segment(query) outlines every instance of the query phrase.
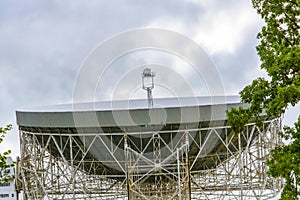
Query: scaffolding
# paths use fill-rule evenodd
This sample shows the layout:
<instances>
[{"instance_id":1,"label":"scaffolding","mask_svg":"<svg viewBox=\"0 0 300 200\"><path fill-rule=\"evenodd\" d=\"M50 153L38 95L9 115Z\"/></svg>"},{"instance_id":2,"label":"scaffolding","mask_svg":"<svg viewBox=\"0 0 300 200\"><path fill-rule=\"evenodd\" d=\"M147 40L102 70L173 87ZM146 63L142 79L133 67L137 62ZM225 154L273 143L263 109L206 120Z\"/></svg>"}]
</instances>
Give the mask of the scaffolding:
<instances>
[{"instance_id":1,"label":"scaffolding","mask_svg":"<svg viewBox=\"0 0 300 200\"><path fill-rule=\"evenodd\" d=\"M159 130L147 134L151 136L143 140L145 144L138 146L134 139L141 133L125 132L114 133L110 132L104 133L78 131L76 134L70 131L50 130L31 131L27 128L20 126L21 156L20 170L25 199L153 199L266 199L276 196L282 187L282 179L275 179L267 176L267 170L266 161L269 157L270 150L282 143L278 133L281 127L281 119L274 119L264 122L262 126L251 124L246 125L245 130L238 134L234 134L228 125L218 126L196 127L183 126L186 128L171 131ZM104 141L104 137L111 142L104 146L109 155L108 160L98 160L89 152L98 141ZM117 149L124 153L124 160L119 160L117 154L121 153ZM117 142L112 142L115 136L119 138ZM109 166L119 166L116 171Z\"/></svg>"}]
</instances>

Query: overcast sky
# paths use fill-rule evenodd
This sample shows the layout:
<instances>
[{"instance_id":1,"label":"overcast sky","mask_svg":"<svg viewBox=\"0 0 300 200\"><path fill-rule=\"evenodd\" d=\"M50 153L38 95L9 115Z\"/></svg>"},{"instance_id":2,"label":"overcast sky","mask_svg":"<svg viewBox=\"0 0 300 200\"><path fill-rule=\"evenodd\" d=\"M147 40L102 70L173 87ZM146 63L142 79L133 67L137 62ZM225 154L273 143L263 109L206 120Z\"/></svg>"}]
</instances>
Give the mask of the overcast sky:
<instances>
[{"instance_id":1,"label":"overcast sky","mask_svg":"<svg viewBox=\"0 0 300 200\"><path fill-rule=\"evenodd\" d=\"M264 72L259 70L259 59L254 48L258 43L256 36L263 23L251 5L250 0L168 0L162 1L130 0L100 1L96 0L34 1L0 0L0 72L1 76L0 83L0 127L10 123L15 127L7 136L4 143L0 145L0 152L11 148L13 157L19 155L19 140L15 117L15 111L20 108L61 103L71 103L73 99L73 89L77 74L84 60L97 45L117 34L137 28L148 27L169 29L185 35L193 40L204 49L215 65L222 78L225 94L230 95L236 94L253 79L260 76L265 76ZM286 118L286 123L291 124L299 112L294 109ZM115 88L116 97L122 98L122 89ZM131 97L140 97L141 89L135 93L131 93ZM170 87L179 82L170 79L168 83ZM154 51L148 53L157 59L163 55L156 55ZM100 91L95 100L104 100ZM134 58L142 58L147 52L142 55L137 54ZM195 93L201 96L201 89ZM156 92L156 96L160 96L160 92ZM183 69L178 68L178 74ZM197 91L197 85L192 85ZM121 58L118 64L122 64Z\"/></svg>"}]
</instances>

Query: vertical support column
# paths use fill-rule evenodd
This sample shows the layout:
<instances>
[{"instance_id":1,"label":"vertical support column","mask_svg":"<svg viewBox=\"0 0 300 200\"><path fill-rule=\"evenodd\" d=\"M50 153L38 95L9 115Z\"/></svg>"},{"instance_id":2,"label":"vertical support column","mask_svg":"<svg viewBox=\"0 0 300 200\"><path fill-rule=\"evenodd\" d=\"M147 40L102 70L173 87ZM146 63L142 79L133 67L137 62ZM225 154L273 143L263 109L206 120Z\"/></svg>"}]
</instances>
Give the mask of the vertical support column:
<instances>
[{"instance_id":1,"label":"vertical support column","mask_svg":"<svg viewBox=\"0 0 300 200\"><path fill-rule=\"evenodd\" d=\"M29 187L28 183L26 179L25 168L24 170L25 165L25 161L26 155L25 150L26 144L25 146L26 139L25 135L22 130L19 131L20 143L21 156L20 163L20 172L22 179L23 185L24 183L23 189L24 187L24 199L27 200L30 196L29 191Z\"/></svg>"},{"instance_id":2,"label":"vertical support column","mask_svg":"<svg viewBox=\"0 0 300 200\"><path fill-rule=\"evenodd\" d=\"M185 195L185 199L190 200L191 198L191 182L190 171L189 154L189 144L190 146L189 139L189 133L187 130L185 133L185 137L184 152L185 156L184 157L185 176L186 176L184 184L186 188Z\"/></svg>"},{"instance_id":3,"label":"vertical support column","mask_svg":"<svg viewBox=\"0 0 300 200\"><path fill-rule=\"evenodd\" d=\"M179 148L176 149L177 151L176 150L177 154L177 168L178 184L178 200L182 200L182 196L181 192L182 194L181 187L181 180L180 165L180 157Z\"/></svg>"},{"instance_id":4,"label":"vertical support column","mask_svg":"<svg viewBox=\"0 0 300 200\"><path fill-rule=\"evenodd\" d=\"M129 159L130 159L128 147L128 141L127 134L125 131L124 140L124 144L125 160L125 164L126 174L127 190L128 199L130 200L131 199L130 195L131 185L130 187L131 181L129 175L129 166L128 162L130 162Z\"/></svg>"},{"instance_id":5,"label":"vertical support column","mask_svg":"<svg viewBox=\"0 0 300 200\"><path fill-rule=\"evenodd\" d=\"M258 135L258 139L256 147L257 149L257 154L258 158L262 158L262 145L263 147L262 142L263 142L262 138L262 134L260 132ZM258 162L258 172L259 182L263 182L263 178L262 169L263 168L262 163L259 159Z\"/></svg>"},{"instance_id":6,"label":"vertical support column","mask_svg":"<svg viewBox=\"0 0 300 200\"><path fill-rule=\"evenodd\" d=\"M242 156L243 154L241 144L241 133L238 133L238 144L239 148L238 146L239 150L239 178L240 192L240 196L241 200L243 200L243 156Z\"/></svg>"},{"instance_id":7,"label":"vertical support column","mask_svg":"<svg viewBox=\"0 0 300 200\"><path fill-rule=\"evenodd\" d=\"M69 141L70 151L70 160L71 172L72 188L73 188L72 191L73 191L72 198L75 199L76 199L75 192L76 184L75 169L74 164L73 149L73 143L72 145L73 139L71 135L68 136Z\"/></svg>"},{"instance_id":8,"label":"vertical support column","mask_svg":"<svg viewBox=\"0 0 300 200\"><path fill-rule=\"evenodd\" d=\"M154 163L154 168L155 178L154 176L155 181L154 183L156 191L159 191L155 193L156 198L162 198L162 192L159 192L163 190L162 185L162 178L161 174L162 172L160 168L161 168L161 155L160 140L159 133L154 133L153 140L153 145Z\"/></svg>"}]
</instances>

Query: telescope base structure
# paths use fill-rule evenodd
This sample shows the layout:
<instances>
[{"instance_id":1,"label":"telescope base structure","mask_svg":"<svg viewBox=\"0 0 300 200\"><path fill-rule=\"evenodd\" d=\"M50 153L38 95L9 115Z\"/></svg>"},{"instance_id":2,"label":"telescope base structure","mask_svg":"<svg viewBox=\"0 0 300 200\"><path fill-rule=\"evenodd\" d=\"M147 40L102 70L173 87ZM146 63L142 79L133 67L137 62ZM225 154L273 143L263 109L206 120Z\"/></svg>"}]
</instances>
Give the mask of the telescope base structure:
<instances>
[{"instance_id":1,"label":"telescope base structure","mask_svg":"<svg viewBox=\"0 0 300 200\"><path fill-rule=\"evenodd\" d=\"M198 142L202 137L195 137L195 129L191 130L187 129L183 131L180 138L176 143L167 144L159 131L154 133L147 144L152 145L150 153L138 148L134 148L129 136L125 132L117 145L109 145L105 148L111 153L110 157L115 158L116 148L124 148L125 163L120 162L116 159L107 161L93 159L89 152L94 143L85 143L87 137L93 141L102 137L98 134L46 133L36 133L20 130L21 150L21 175L24 192L24 199L131 199L237 199L268 199L276 196L282 188L282 180L268 177L266 163L270 150L281 143L279 134L281 123L279 118L265 122L260 128L254 124L247 124L244 132L237 134L230 134L230 126L198 128L197 132L205 131L209 138L213 137L221 144L223 151L217 151L213 154L205 154L207 140ZM118 173L111 173L110 168L103 166L102 162L113 162L125 171ZM215 162L217 167L211 168L197 169L196 164L203 160L208 163ZM189 151L195 151L196 147L197 153L193 159L189 155Z\"/></svg>"}]
</instances>

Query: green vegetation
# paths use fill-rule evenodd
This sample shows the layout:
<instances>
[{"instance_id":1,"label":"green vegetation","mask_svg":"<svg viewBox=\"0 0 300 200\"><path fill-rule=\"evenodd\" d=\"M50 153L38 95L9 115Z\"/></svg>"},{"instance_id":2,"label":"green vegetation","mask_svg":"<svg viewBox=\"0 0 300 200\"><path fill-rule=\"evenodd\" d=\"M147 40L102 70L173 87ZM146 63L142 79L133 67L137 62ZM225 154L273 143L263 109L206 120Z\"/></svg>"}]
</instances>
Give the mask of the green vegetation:
<instances>
[{"instance_id":1,"label":"green vegetation","mask_svg":"<svg viewBox=\"0 0 300 200\"><path fill-rule=\"evenodd\" d=\"M2 154L0 152L0 184L8 181L12 179L13 177L8 174L4 173L4 171L5 169L10 167L12 165L7 165L6 160L7 160L7 156L11 153L10 149ZM0 143L2 142L5 136L6 132L12 129L12 125L8 125L4 128L0 127Z\"/></svg>"},{"instance_id":2,"label":"green vegetation","mask_svg":"<svg viewBox=\"0 0 300 200\"><path fill-rule=\"evenodd\" d=\"M253 80L252 84L245 87L240 93L242 102L250 104L249 109L233 109L227 113L231 125L234 131L238 132L244 129L244 125L252 119L259 125L262 121L260 114L263 110L270 116L275 117L279 117L284 114L289 106L295 106L300 101L300 5L300 0L252 0L253 5L265 22L265 24L258 36L260 43L256 48L261 61L261 69L266 70L269 77L268 79L260 78ZM271 158L268 162L269 168L269 174L275 177L282 177L286 179L286 184L281 195L281 199L297 199L300 195L300 118L298 115L298 120L295 124L294 128L288 127L284 127L282 134L283 137L292 141L291 143L285 146L277 147L271 152Z\"/></svg>"}]
</instances>

